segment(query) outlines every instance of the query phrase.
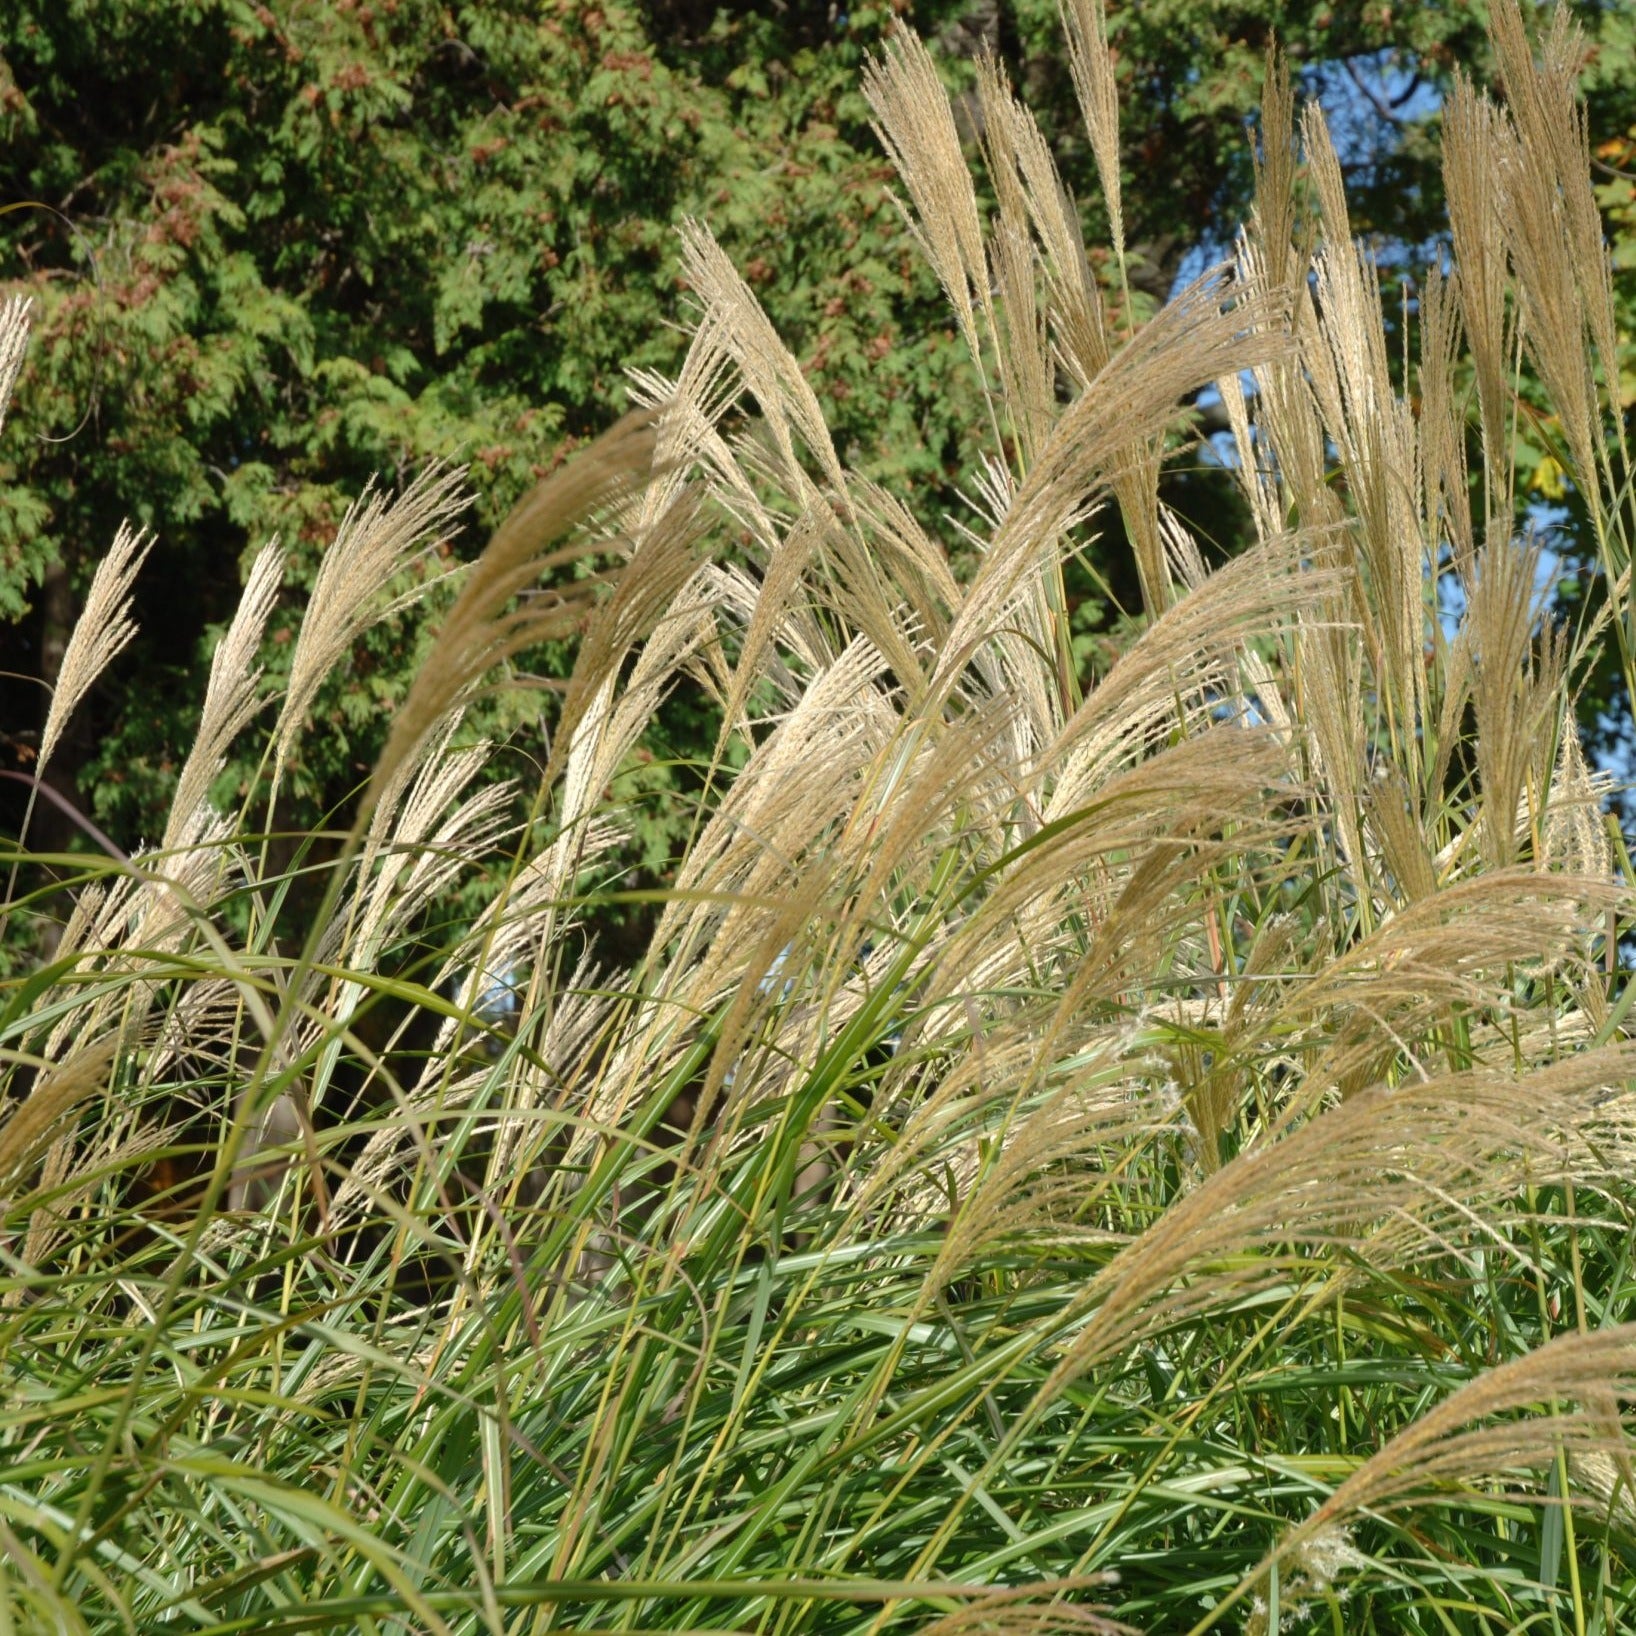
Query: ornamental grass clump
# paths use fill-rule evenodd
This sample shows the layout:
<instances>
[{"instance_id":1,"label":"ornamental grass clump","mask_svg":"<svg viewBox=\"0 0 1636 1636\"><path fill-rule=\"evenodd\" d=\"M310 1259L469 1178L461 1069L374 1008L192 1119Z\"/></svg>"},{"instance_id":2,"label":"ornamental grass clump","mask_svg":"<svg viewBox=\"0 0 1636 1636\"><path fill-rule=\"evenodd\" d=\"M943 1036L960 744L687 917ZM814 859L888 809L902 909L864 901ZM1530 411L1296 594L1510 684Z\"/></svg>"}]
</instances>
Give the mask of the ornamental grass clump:
<instances>
[{"instance_id":1,"label":"ornamental grass clump","mask_svg":"<svg viewBox=\"0 0 1636 1636\"><path fill-rule=\"evenodd\" d=\"M808 381L703 223L682 234L693 343L678 377L636 376L639 411L546 480L464 575L347 833L272 846L272 790L300 748L316 686L455 523L460 491L444 473L362 502L336 542L281 699L255 665L283 564L268 546L223 643L162 844L39 887L21 848L11 917L61 920L54 956L2 997L0 1603L8 1629L1007 1631L1617 1631L1636 1611L1631 1243L1636 1058L1618 949L1630 884L1574 723L1576 681L1610 638L1632 674L1628 451L1566 14L1532 45L1510 0L1494 21L1504 100L1459 86L1445 128L1455 259L1424 281L1406 379L1393 375L1375 268L1354 241L1328 129L1269 62L1255 209L1234 254L1145 322L1099 289L1045 141L992 62L977 67L982 193L925 46L902 32L864 80L911 234L937 270L985 393L993 440L967 516L940 538L835 451ZM666 693L688 684L716 701L722 728L645 954L626 970L590 964L582 925L616 881L628 815L611 795ZM1512 467L1518 353L1534 361L1601 540L1604 600L1575 631L1542 615ZM1159 474L1199 389L1223 399L1256 544L1217 566L1162 497ZM470 706L529 644L573 632L580 652L530 790L488 781ZM1089 677L1075 663L1062 565L1117 510L1134 551L1145 619L1124 652ZM1123 268L1113 84L1100 4L1069 5L1063 23ZM66 713L122 644L141 541L123 534L96 585L57 698ZM211 801L226 749L264 733L267 780L236 812ZM26 311L3 308L0 359L21 346Z\"/></svg>"}]
</instances>

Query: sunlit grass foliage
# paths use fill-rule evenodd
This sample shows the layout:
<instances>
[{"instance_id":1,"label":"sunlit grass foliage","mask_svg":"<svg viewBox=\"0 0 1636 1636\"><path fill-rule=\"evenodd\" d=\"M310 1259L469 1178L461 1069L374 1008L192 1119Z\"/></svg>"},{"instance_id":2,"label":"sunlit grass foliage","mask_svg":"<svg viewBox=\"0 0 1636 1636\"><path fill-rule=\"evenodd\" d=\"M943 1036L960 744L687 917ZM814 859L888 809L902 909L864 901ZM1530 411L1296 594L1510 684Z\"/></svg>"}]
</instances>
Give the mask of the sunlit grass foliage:
<instances>
[{"instance_id":1,"label":"sunlit grass foliage","mask_svg":"<svg viewBox=\"0 0 1636 1636\"><path fill-rule=\"evenodd\" d=\"M981 196L929 54L905 32L866 78L909 228L936 270L987 391L992 452L944 539L839 458L807 382L704 225L684 235L694 340L679 379L638 378L642 408L542 484L465 573L345 834L279 837L272 814L318 683L369 624L432 582L417 568L461 507L446 473L360 503L331 548L278 697L256 667L282 564L269 544L222 643L166 832L149 852L14 858L11 929L50 927L50 956L0 994L0 1629L182 1632L688 1630L1617 1632L1636 1616L1631 1237L1636 1055L1617 943L1630 906L1626 864L1574 726L1575 678L1609 640L1633 669L1629 481L1608 281L1564 16L1532 44L1509 0L1494 21L1503 99L1460 86L1445 119L1455 264L1427 273L1398 366L1321 114L1297 109L1275 61L1258 135L1260 194L1235 255L1138 328L1092 279L1076 215L1035 125L991 64L978 70ZM583 923L620 852L619 777L661 699L685 677L716 700L724 727L646 955L628 971L588 965ZM1599 520L1605 595L1578 630L1540 618L1537 545L1514 526L1518 359L1550 392L1571 477ZM1258 544L1216 565L1159 498L1160 465L1196 392L1224 398ZM532 644L569 635L580 652L529 791L486 782L463 713ZM1062 566L1116 507L1134 549L1146 618L1118 660L1087 680L1073 662ZM122 643L144 542L122 535L90 591L41 752ZM1099 0L1066 8L1068 55L1118 236L1118 116ZM239 811L212 803L228 747L262 735L265 778ZM27 312L0 321L0 360L19 354Z\"/></svg>"}]
</instances>

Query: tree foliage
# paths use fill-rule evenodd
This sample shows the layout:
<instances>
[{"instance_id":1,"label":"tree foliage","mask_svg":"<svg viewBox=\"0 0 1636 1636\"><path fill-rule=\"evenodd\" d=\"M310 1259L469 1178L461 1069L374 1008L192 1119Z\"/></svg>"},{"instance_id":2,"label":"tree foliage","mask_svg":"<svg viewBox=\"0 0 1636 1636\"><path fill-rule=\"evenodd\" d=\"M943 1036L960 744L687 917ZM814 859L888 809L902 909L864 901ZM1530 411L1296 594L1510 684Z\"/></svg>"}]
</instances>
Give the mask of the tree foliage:
<instances>
[{"instance_id":1,"label":"tree foliage","mask_svg":"<svg viewBox=\"0 0 1636 1636\"><path fill-rule=\"evenodd\" d=\"M310 584L323 545L372 474L391 487L430 456L470 466L479 534L533 481L627 405L627 370L672 367L681 354L677 224L690 214L708 221L800 358L845 455L894 484L926 518L963 509L983 431L974 380L938 295L888 195L888 173L857 86L861 62L895 20L889 6L716 7L701 0L487 1L17 0L0 20L0 195L21 207L0 218L0 276L37 297L36 339L0 457L0 606L16 673L50 677L90 569L127 515L159 537L140 592L143 635L57 764L61 790L127 845L157 827L192 729L186 711L253 552L275 532L295 554L294 584ZM1110 32L1125 109L1123 167L1129 272L1139 303L1162 298L1197 249L1222 250L1252 183L1245 120L1259 97L1266 42L1280 36L1312 91L1336 90L1358 129L1342 142L1359 228L1398 242L1427 238L1441 206L1428 118L1454 64L1481 56L1481 19L1463 8L1166 1L1114 9ZM958 89L979 49L995 50L1045 125L1097 245L1105 213L1049 0L925 0L912 11ZM289 822L305 826L341 804L369 765L419 647L418 627L400 619L375 628L315 706L325 724L289 785ZM1079 651L1133 593L1121 550L1092 547L1072 586ZM702 700L674 695L636 779L659 791L711 736ZM1247 522L1226 481L1177 468L1170 498L1225 551L1241 545ZM1603 29L1611 55L1591 84L1598 139L1617 140L1629 30L1614 14ZM41 696L16 680L3 683L9 764L27 768ZM565 655L544 652L533 668L561 675ZM651 862L667 849L662 826L648 837Z\"/></svg>"},{"instance_id":2,"label":"tree foliage","mask_svg":"<svg viewBox=\"0 0 1636 1636\"><path fill-rule=\"evenodd\" d=\"M627 369L674 366L680 351L674 225L687 213L707 214L804 345L842 432L906 478L940 482L958 463L962 420L955 352L886 197L855 84L862 54L885 19L854 15L846 30L808 46L797 28L744 19L713 23L689 63L667 63L636 7L555 5L261 7L227 1L65 7L51 1L13 10L4 26L5 194L57 204L76 232L41 211L8 219L10 269L42 306L25 401L8 439L7 493L38 497L7 507L0 537L0 612L48 641L41 588L60 569L77 585L125 514L159 534L141 609L149 639L124 670L131 692L106 696L80 783L99 820L130 836L161 811L186 729L173 706L239 591L239 565L270 533L281 533L308 579L351 498L374 472L390 484L430 456L470 465L481 528L624 403ZM328 759L302 768L305 794L322 812L365 768L412 654L413 634L389 624L360 649L346 682L326 697ZM35 440L64 433L91 404L91 423L62 444Z\"/></svg>"}]
</instances>

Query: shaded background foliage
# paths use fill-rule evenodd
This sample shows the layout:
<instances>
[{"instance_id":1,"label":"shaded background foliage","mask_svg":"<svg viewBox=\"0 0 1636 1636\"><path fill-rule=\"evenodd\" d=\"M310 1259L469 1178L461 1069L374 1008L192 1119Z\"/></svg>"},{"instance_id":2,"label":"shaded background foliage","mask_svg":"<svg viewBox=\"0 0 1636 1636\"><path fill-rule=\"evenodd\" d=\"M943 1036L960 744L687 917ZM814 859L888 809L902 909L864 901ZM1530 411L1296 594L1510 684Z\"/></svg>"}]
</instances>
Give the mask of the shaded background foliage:
<instances>
[{"instance_id":1,"label":"shaded background foliage","mask_svg":"<svg viewBox=\"0 0 1636 1636\"><path fill-rule=\"evenodd\" d=\"M468 465L477 498L466 535L443 552L467 553L527 486L625 406L627 368L671 369L681 356L675 223L691 213L709 221L808 370L842 450L897 487L928 520L960 509L980 428L978 399L940 296L893 210L857 76L901 5L716 6L708 0L488 0L464 5L435 0L15 0L0 20L0 197L49 205L0 216L0 279L38 297L36 337L0 453L0 611L7 657L0 701L5 764L27 770L44 695L22 676L52 676L87 574L126 515L159 535L139 592L143 634L77 726L52 775L62 792L125 845L153 832L169 798L204 668L251 551L275 531L296 549L298 584L372 474L393 484L431 457ZM1440 86L1482 51L1482 7L1155 0L1115 9L1133 298L1157 303L1201 256L1224 249L1251 190L1247 118L1258 101L1266 42L1276 34L1312 90L1344 116L1355 221L1386 255L1430 241L1442 204L1431 136ZM976 50L994 49L1045 125L1098 244L1101 208L1062 52L1054 0L923 0L911 13L959 85ZM376 628L316 706L329 731L312 738L278 822L305 829L339 808L371 762L419 647L418 625ZM1621 266L1635 259L1633 25L1620 7L1593 8L1592 133ZM632 791L660 798L711 740L711 702L678 692L632 777ZM1174 460L1167 497L1225 552L1245 539L1244 517L1205 448ZM1133 602L1121 540L1100 541L1073 589L1083 663ZM1535 497L1555 502L1567 596L1592 594L1572 573L1578 515L1539 425ZM532 757L552 714L549 686L488 724ZM638 826L632 862L656 875L673 847L659 800ZM73 827L49 812L35 841L68 845ZM268 665L276 677L292 626L274 619ZM533 666L548 681L565 656L547 651Z\"/></svg>"}]
</instances>

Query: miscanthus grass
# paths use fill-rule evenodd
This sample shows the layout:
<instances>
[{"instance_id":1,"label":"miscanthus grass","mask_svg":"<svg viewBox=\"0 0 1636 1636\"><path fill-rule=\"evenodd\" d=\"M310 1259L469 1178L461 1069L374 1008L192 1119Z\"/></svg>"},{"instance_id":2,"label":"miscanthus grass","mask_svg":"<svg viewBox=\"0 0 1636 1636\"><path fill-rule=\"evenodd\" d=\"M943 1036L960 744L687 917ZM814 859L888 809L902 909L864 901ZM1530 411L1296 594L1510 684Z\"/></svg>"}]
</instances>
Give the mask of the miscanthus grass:
<instances>
[{"instance_id":1,"label":"miscanthus grass","mask_svg":"<svg viewBox=\"0 0 1636 1636\"><path fill-rule=\"evenodd\" d=\"M19 853L11 925L57 921L54 956L0 996L0 1630L184 1632L670 1630L1617 1632L1636 1618L1631 1228L1636 1058L1617 943L1630 908L1627 864L1575 732L1574 687L1603 641L1633 670L1628 483L1609 289L1574 85L1579 39L1562 13L1535 42L1505 0L1493 23L1504 96L1457 86L1445 121L1454 260L1423 280L1406 377L1392 374L1375 270L1354 242L1330 136L1270 64L1255 209L1235 253L1144 324L1103 300L1048 149L992 63L977 74L986 215L925 48L900 34L865 79L910 230L939 275L986 391L994 443L942 539L837 455L803 374L704 225L683 235L694 339L678 379L639 378L640 410L540 487L467 570L344 839L272 847L268 807L211 805L225 755L262 735L268 790L300 750L316 688L362 629L428 581L407 571L453 526L461 493L444 473L360 501L331 550L281 697L255 663L283 564L269 544L222 645L161 843L134 856L75 855L48 889ZM685 677L720 704L722 731L647 953L628 971L588 967L582 921L613 870L626 816L609 796L660 700ZM1578 630L1542 618L1512 467L1519 356L1532 363L1599 531L1606 597ZM1159 496L1158 473L1192 394L1214 382L1226 404L1256 545L1216 566ZM490 750L464 727L473 699L532 643L572 633L581 647L534 791L479 780ZM1135 555L1146 620L1118 661L1086 680L1070 651L1062 564L1117 508ZM120 536L58 679L54 731L125 640L142 541ZM1120 247L1116 109L1100 4L1065 7L1070 62ZM479 877L483 912L439 941L425 927ZM28 314L0 308L0 380L12 380Z\"/></svg>"}]
</instances>

